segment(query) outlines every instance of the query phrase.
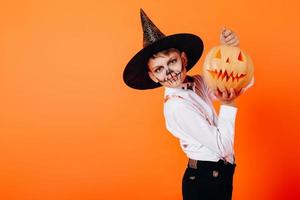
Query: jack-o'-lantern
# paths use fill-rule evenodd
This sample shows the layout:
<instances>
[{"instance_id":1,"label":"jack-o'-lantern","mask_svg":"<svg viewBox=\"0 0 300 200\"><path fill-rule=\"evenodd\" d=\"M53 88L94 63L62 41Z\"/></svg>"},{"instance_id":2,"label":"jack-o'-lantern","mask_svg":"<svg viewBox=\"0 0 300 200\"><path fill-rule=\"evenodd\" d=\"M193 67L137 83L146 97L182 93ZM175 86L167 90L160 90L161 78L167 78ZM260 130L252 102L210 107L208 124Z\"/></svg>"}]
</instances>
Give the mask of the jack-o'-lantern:
<instances>
[{"instance_id":1,"label":"jack-o'-lantern","mask_svg":"<svg viewBox=\"0 0 300 200\"><path fill-rule=\"evenodd\" d=\"M205 81L209 88L215 90L219 89L221 91L230 90L228 89L232 88L237 92L238 92L243 88L248 85L251 80L253 76L253 64L251 58L242 50L238 47L236 47L225 45L221 45L211 49L208 53L205 59L203 67L203 76Z\"/></svg>"}]
</instances>

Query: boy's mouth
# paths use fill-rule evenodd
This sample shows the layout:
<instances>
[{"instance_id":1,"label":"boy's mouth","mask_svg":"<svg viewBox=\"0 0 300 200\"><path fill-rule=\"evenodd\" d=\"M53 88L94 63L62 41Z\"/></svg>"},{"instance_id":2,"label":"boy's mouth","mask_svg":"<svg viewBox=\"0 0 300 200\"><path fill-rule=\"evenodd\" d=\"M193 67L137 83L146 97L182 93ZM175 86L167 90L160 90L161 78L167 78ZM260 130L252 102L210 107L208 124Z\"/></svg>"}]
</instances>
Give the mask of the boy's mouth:
<instances>
[{"instance_id":1,"label":"boy's mouth","mask_svg":"<svg viewBox=\"0 0 300 200\"><path fill-rule=\"evenodd\" d=\"M172 78L171 76L171 78L166 80L166 82L168 82L172 84L178 80L180 78L181 72L176 73Z\"/></svg>"},{"instance_id":2,"label":"boy's mouth","mask_svg":"<svg viewBox=\"0 0 300 200\"><path fill-rule=\"evenodd\" d=\"M179 78L180 80L181 72L177 72L179 73L174 73L176 74L169 79L166 79L162 81L158 81L161 83L165 83L168 82L170 84L174 84L172 83L176 82Z\"/></svg>"}]
</instances>

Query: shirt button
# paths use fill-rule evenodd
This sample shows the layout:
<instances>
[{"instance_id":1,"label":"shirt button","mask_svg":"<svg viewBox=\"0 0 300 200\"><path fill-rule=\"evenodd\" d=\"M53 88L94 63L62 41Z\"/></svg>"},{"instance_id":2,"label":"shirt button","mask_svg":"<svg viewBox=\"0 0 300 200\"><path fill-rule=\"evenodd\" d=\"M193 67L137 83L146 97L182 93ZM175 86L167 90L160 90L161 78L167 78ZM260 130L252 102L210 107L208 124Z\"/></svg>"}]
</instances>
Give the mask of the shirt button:
<instances>
[{"instance_id":1,"label":"shirt button","mask_svg":"<svg viewBox=\"0 0 300 200\"><path fill-rule=\"evenodd\" d=\"M215 177L215 178L219 176L219 172L217 170L213 170L213 177Z\"/></svg>"}]
</instances>

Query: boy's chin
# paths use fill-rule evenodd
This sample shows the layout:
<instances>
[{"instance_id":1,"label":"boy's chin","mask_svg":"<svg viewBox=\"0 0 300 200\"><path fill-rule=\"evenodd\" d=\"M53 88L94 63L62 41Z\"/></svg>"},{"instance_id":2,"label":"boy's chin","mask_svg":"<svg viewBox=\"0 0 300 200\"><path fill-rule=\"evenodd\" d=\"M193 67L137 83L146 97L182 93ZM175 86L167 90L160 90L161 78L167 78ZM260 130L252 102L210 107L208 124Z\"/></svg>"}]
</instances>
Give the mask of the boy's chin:
<instances>
[{"instance_id":1,"label":"boy's chin","mask_svg":"<svg viewBox=\"0 0 300 200\"><path fill-rule=\"evenodd\" d=\"M181 85L183 81L180 80L172 84L164 84L163 86L172 88L176 88L180 86Z\"/></svg>"}]
</instances>

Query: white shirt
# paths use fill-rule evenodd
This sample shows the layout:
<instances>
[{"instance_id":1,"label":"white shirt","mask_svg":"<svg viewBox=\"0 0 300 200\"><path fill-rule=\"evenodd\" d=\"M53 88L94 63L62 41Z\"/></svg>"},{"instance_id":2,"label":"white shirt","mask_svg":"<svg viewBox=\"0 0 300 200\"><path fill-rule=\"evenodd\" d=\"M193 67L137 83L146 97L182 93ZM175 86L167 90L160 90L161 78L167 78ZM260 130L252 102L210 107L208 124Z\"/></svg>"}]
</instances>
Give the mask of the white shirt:
<instances>
[{"instance_id":1,"label":"white shirt","mask_svg":"<svg viewBox=\"0 0 300 200\"><path fill-rule=\"evenodd\" d=\"M164 96L166 100L164 107L164 113L167 130L172 134L179 139L180 145L187 157L195 160L214 161L222 159L234 164L234 137L235 121L237 110L237 108L232 106L221 105L219 115L217 116L213 103L216 98L211 90L207 86L200 75L194 75L194 90L186 89L186 83L182 85L184 87L172 88L165 87L165 92ZM254 84L254 78L251 82L243 92Z\"/></svg>"}]
</instances>

